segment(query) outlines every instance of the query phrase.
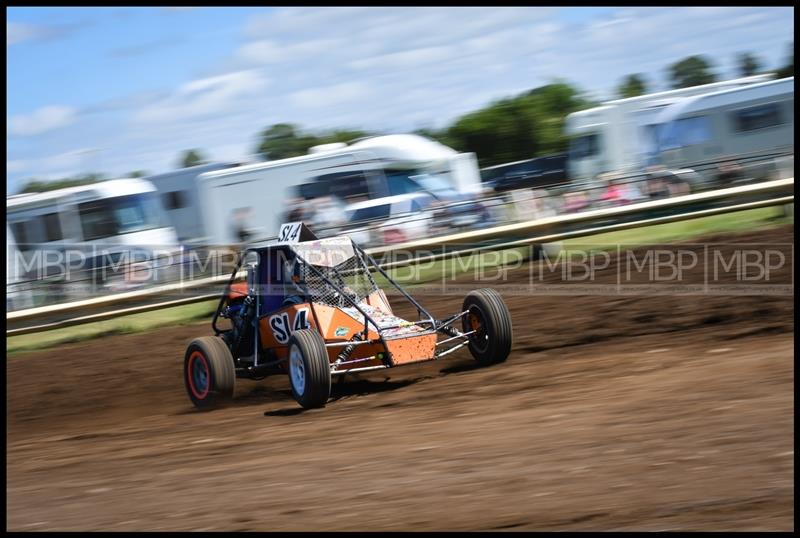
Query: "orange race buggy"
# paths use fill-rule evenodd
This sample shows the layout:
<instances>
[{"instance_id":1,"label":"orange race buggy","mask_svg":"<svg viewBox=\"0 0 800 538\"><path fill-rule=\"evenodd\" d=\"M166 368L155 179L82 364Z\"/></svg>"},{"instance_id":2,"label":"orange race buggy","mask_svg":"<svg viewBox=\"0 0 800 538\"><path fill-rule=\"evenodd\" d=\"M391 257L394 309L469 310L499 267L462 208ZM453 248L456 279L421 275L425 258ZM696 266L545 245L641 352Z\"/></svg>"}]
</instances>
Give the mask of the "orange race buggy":
<instances>
[{"instance_id":1,"label":"orange race buggy","mask_svg":"<svg viewBox=\"0 0 800 538\"><path fill-rule=\"evenodd\" d=\"M500 295L492 289L475 290L467 295L460 311L444 319L437 320L386 273L373 258L346 236L318 239L301 222L282 225L278 243L246 249L241 255L213 316L212 327L216 335L197 338L188 346L184 361L184 380L189 397L197 408L205 409L233 396L236 378L261 379L270 374L288 374L294 399L304 408L324 407L330 395L332 376L367 371L440 358L466 345L479 364L487 365L506 361L512 345L512 327L508 310ZM408 321L395 316L385 294L376 284L372 274L373 269L417 309L419 320ZM246 267L247 283L233 283L243 263ZM220 318L227 320L225 328L220 326ZM452 325L461 320L460 329Z\"/></svg>"}]
</instances>

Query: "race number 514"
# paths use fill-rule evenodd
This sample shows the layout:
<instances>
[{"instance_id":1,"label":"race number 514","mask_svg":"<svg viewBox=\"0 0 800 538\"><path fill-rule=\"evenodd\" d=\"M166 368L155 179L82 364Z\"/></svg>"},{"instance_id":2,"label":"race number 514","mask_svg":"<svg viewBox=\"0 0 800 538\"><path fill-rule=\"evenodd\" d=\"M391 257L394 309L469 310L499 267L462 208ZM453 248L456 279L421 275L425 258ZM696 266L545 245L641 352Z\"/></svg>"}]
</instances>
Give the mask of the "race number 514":
<instances>
[{"instance_id":1,"label":"race number 514","mask_svg":"<svg viewBox=\"0 0 800 538\"><path fill-rule=\"evenodd\" d=\"M288 342L292 332L309 328L308 317L308 309L304 308L298 310L294 318L294 324L290 324L289 314L286 312L279 313L270 317L269 324L275 338L279 343L284 344Z\"/></svg>"}]
</instances>

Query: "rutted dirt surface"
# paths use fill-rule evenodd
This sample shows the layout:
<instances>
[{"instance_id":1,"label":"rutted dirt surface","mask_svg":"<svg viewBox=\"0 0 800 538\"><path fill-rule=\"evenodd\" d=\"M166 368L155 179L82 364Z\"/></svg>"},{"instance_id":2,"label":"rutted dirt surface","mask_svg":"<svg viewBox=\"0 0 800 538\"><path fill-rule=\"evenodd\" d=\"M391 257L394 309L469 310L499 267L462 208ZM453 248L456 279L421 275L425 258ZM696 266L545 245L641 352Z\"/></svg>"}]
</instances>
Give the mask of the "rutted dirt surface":
<instances>
[{"instance_id":1,"label":"rutted dirt surface","mask_svg":"<svg viewBox=\"0 0 800 538\"><path fill-rule=\"evenodd\" d=\"M439 361L362 375L336 387L327 408L302 412L291 398L286 378L239 382L235 403L214 412L195 412L186 395L181 376L183 351L191 338L211 333L207 323L163 329L145 334L110 337L12 357L7 362L7 529L12 530L439 530L456 529L613 530L794 530L793 303L793 288L789 295L530 295L503 291L513 317L515 344L507 363L479 369L465 350ZM762 232L704 238L713 243L794 243L791 226ZM438 316L456 311L462 300L454 295L419 297ZM793 285L790 262L772 272L770 284ZM506 284L526 284L535 273L526 266L510 272ZM598 283L617 283L619 263L615 261L597 277ZM688 271L683 282L704 283L703 266ZM397 304L398 314L412 316L410 309Z\"/></svg>"}]
</instances>

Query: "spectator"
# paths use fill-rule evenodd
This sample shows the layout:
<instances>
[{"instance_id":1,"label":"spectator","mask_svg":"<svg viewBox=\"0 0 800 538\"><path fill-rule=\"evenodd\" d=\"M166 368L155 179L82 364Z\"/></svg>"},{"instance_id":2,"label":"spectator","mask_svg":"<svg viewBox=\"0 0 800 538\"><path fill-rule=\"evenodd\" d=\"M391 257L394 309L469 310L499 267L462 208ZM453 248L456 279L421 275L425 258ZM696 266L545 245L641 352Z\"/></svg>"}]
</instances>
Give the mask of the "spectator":
<instances>
[{"instance_id":1,"label":"spectator","mask_svg":"<svg viewBox=\"0 0 800 538\"><path fill-rule=\"evenodd\" d=\"M565 200L564 209L567 213L573 213L582 211L588 207L589 203L588 199L585 193L581 191L572 191L574 192L569 192L564 195Z\"/></svg>"},{"instance_id":2,"label":"spectator","mask_svg":"<svg viewBox=\"0 0 800 538\"><path fill-rule=\"evenodd\" d=\"M311 207L311 202L301 198L295 198L288 201L289 210L287 214L285 222L306 222L307 224L312 222L315 216L315 212L313 207Z\"/></svg>"},{"instance_id":3,"label":"spectator","mask_svg":"<svg viewBox=\"0 0 800 538\"><path fill-rule=\"evenodd\" d=\"M670 196L680 196L690 194L691 190L689 184L678 174L674 172L670 172L665 175L665 181L670 194Z\"/></svg>"},{"instance_id":4,"label":"spectator","mask_svg":"<svg viewBox=\"0 0 800 538\"><path fill-rule=\"evenodd\" d=\"M537 189L533 191L534 198L533 199L533 206L534 218L543 218L555 216L557 213L553 207L552 208L551 198L544 189Z\"/></svg>"},{"instance_id":5,"label":"spectator","mask_svg":"<svg viewBox=\"0 0 800 538\"><path fill-rule=\"evenodd\" d=\"M314 212L311 216L311 223L314 227L315 231L329 229L332 233L325 235L336 235L338 226L342 225L344 212L342 207L336 203L332 196L324 196L310 201L314 208Z\"/></svg>"},{"instance_id":6,"label":"spectator","mask_svg":"<svg viewBox=\"0 0 800 538\"><path fill-rule=\"evenodd\" d=\"M534 195L533 191L529 189L517 189L510 192L515 214L515 220L520 221L527 220L533 217L534 209L535 211Z\"/></svg>"},{"instance_id":7,"label":"spectator","mask_svg":"<svg viewBox=\"0 0 800 538\"><path fill-rule=\"evenodd\" d=\"M640 182L629 179L625 180L619 180L618 184L622 194L623 203L636 203L647 197L642 194L640 186Z\"/></svg>"},{"instance_id":8,"label":"spectator","mask_svg":"<svg viewBox=\"0 0 800 538\"><path fill-rule=\"evenodd\" d=\"M650 200L668 198L671 194L666 181L666 169L660 165L649 166L646 183L647 194Z\"/></svg>"},{"instance_id":9,"label":"spectator","mask_svg":"<svg viewBox=\"0 0 800 538\"><path fill-rule=\"evenodd\" d=\"M303 199L301 198L292 198L287 201L287 212L283 220L285 222L298 222L302 221L303 213L302 207Z\"/></svg>"},{"instance_id":10,"label":"spectator","mask_svg":"<svg viewBox=\"0 0 800 538\"><path fill-rule=\"evenodd\" d=\"M724 187L736 182L744 180L744 175L742 167L734 160L721 162L717 169L717 181L718 185Z\"/></svg>"},{"instance_id":11,"label":"spectator","mask_svg":"<svg viewBox=\"0 0 800 538\"><path fill-rule=\"evenodd\" d=\"M242 207L235 209L232 213L232 223L234 231L234 236L238 242L243 244L248 242L248 240L253 236L251 229L250 222L252 218L252 207Z\"/></svg>"},{"instance_id":12,"label":"spectator","mask_svg":"<svg viewBox=\"0 0 800 538\"><path fill-rule=\"evenodd\" d=\"M604 206L617 206L628 202L624 198L624 194L622 189L615 179L609 180L606 188L600 199L603 203Z\"/></svg>"}]
</instances>

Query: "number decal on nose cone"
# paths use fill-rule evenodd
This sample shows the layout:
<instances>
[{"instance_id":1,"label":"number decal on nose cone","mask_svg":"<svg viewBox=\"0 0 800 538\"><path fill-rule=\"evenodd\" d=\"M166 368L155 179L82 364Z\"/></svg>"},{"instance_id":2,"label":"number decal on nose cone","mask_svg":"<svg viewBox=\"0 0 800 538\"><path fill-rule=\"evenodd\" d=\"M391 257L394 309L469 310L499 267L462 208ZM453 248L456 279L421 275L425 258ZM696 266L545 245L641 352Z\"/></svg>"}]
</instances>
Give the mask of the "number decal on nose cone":
<instances>
[{"instance_id":1,"label":"number decal on nose cone","mask_svg":"<svg viewBox=\"0 0 800 538\"><path fill-rule=\"evenodd\" d=\"M302 308L297 311L294 318L294 323L290 325L289 312L282 312L274 315L269 318L269 325L277 342L282 344L286 344L294 331L311 328L308 321L308 308Z\"/></svg>"}]
</instances>

